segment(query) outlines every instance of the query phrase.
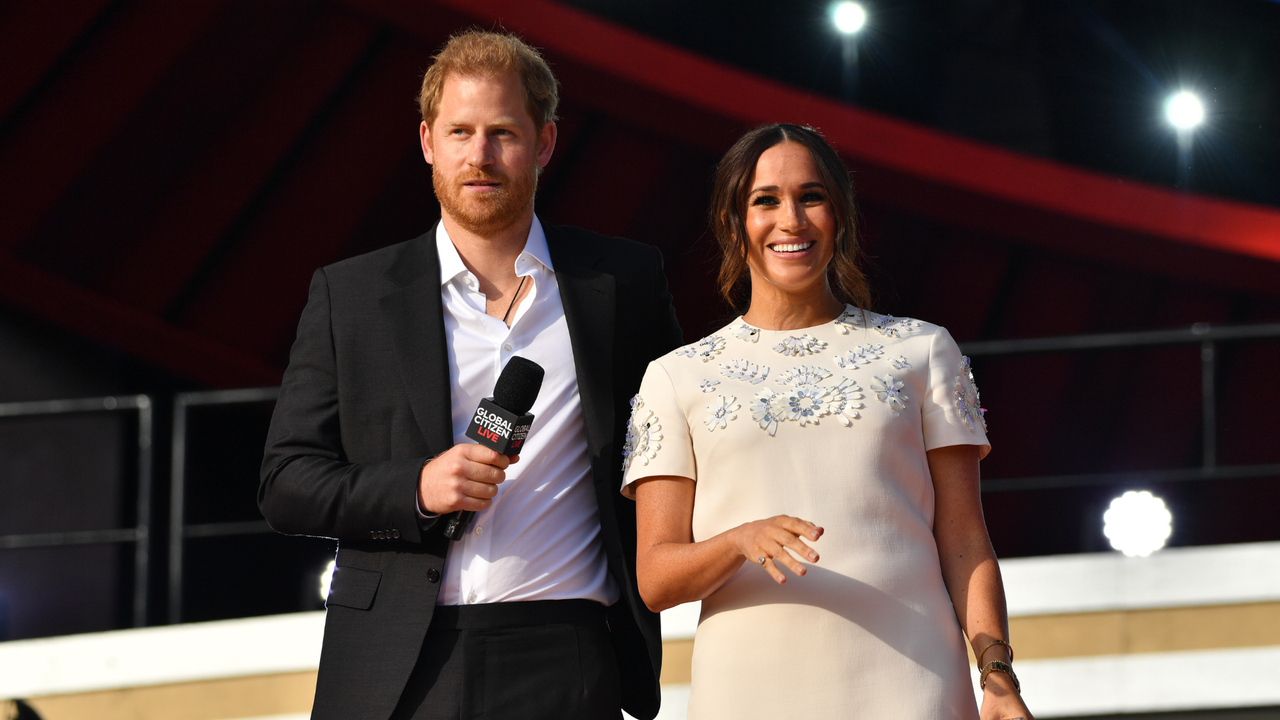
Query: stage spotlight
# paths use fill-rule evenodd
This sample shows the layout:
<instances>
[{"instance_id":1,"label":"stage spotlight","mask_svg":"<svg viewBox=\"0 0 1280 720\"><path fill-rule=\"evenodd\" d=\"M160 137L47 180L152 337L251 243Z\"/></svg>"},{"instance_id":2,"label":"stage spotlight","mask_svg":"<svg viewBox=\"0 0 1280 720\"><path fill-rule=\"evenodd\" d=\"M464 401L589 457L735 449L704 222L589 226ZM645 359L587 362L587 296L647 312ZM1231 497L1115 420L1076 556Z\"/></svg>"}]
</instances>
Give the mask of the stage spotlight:
<instances>
[{"instance_id":1,"label":"stage spotlight","mask_svg":"<svg viewBox=\"0 0 1280 720\"><path fill-rule=\"evenodd\" d=\"M336 566L336 559L329 562L325 569L319 577L319 592L321 600L326 601L329 595L333 577Z\"/></svg>"},{"instance_id":2,"label":"stage spotlight","mask_svg":"<svg viewBox=\"0 0 1280 720\"><path fill-rule=\"evenodd\" d=\"M1171 533L1171 514L1163 500L1146 491L1129 491L1112 501L1109 508L1104 514L1104 534L1110 541L1112 547L1128 556L1147 556L1164 546Z\"/></svg>"},{"instance_id":3,"label":"stage spotlight","mask_svg":"<svg viewBox=\"0 0 1280 720\"><path fill-rule=\"evenodd\" d=\"M867 20L867 13L863 6L856 2L839 2L832 7L832 19L837 31L847 35L855 34L864 28Z\"/></svg>"},{"instance_id":4,"label":"stage spotlight","mask_svg":"<svg viewBox=\"0 0 1280 720\"><path fill-rule=\"evenodd\" d=\"M1174 127L1181 131L1188 131L1203 123L1205 112L1201 100L1193 93L1186 91L1181 91L1169 97L1165 106L1166 118Z\"/></svg>"}]
</instances>

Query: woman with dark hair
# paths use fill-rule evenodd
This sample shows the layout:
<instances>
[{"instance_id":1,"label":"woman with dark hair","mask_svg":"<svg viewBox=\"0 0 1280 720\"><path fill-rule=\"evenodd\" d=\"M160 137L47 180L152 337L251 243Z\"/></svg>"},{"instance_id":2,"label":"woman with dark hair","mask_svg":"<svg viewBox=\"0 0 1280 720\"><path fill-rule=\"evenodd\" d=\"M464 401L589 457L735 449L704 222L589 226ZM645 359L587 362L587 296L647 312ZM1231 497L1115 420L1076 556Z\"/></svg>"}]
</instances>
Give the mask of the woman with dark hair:
<instances>
[{"instance_id":1,"label":"woman with dark hair","mask_svg":"<svg viewBox=\"0 0 1280 720\"><path fill-rule=\"evenodd\" d=\"M692 665L691 718L870 717L935 719L978 717L963 638L966 634L981 667L982 720L1028 717L1012 667L1002 582L984 523L979 496L979 459L990 450L972 373L946 329L928 323L869 312L867 282L858 266L853 193L847 169L832 148L812 129L786 124L756 128L738 141L717 167L711 221L723 255L719 281L721 293L744 314L722 329L651 363L636 397L624 452L625 494L638 500L638 577L641 596L652 610L703 600Z\"/></svg>"}]
</instances>

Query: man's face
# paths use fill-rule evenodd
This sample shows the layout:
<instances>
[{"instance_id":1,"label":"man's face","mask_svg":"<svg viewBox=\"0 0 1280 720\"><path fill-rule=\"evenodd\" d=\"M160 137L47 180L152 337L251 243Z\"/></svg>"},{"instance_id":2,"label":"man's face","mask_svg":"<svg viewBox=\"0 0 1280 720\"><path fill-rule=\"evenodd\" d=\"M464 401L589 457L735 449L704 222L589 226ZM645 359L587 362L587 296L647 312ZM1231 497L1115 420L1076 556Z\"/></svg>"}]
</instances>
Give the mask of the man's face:
<instances>
[{"instance_id":1,"label":"man's face","mask_svg":"<svg viewBox=\"0 0 1280 720\"><path fill-rule=\"evenodd\" d=\"M554 148L556 129L553 123L537 128L526 107L523 87L514 72L494 77L450 75L444 82L437 117L429 128L424 121L420 130L425 159L432 167L434 188L443 213L464 229L482 236L492 235L522 221L531 213L538 168L546 165Z\"/></svg>"}]
</instances>

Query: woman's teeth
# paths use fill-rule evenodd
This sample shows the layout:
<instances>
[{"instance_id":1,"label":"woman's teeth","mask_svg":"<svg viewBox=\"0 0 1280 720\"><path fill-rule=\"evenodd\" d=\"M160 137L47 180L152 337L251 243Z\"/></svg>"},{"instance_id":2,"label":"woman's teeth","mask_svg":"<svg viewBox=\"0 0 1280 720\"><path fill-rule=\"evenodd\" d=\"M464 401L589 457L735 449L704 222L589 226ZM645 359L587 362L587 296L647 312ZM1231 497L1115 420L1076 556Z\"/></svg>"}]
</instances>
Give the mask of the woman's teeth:
<instances>
[{"instance_id":1,"label":"woman's teeth","mask_svg":"<svg viewBox=\"0 0 1280 720\"><path fill-rule=\"evenodd\" d=\"M770 246L773 251L783 253L798 252L809 249L814 244L812 240L808 242L785 244L778 244Z\"/></svg>"}]
</instances>

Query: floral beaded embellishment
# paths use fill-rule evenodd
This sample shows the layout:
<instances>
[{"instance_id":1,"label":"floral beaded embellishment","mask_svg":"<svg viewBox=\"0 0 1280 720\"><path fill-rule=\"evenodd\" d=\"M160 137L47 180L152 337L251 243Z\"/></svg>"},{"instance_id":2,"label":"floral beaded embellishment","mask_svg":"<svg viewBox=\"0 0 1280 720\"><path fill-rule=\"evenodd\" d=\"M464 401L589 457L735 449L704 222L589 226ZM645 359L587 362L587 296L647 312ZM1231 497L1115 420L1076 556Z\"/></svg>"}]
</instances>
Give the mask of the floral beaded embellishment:
<instances>
[{"instance_id":1,"label":"floral beaded embellishment","mask_svg":"<svg viewBox=\"0 0 1280 720\"><path fill-rule=\"evenodd\" d=\"M736 401L736 397L719 395L716 404L706 406L709 413L703 423L707 425L709 432L718 429L724 429L729 421L737 418L737 411L742 407Z\"/></svg>"},{"instance_id":2,"label":"floral beaded embellishment","mask_svg":"<svg viewBox=\"0 0 1280 720\"><path fill-rule=\"evenodd\" d=\"M744 322L733 332L735 337L750 343L756 343L759 339L761 333L760 329L749 325Z\"/></svg>"},{"instance_id":3,"label":"floral beaded embellishment","mask_svg":"<svg viewBox=\"0 0 1280 720\"><path fill-rule=\"evenodd\" d=\"M705 379L700 382L700 390L704 393L709 393L715 391L716 387L720 381L718 380L711 380Z\"/></svg>"},{"instance_id":4,"label":"floral beaded embellishment","mask_svg":"<svg viewBox=\"0 0 1280 720\"><path fill-rule=\"evenodd\" d=\"M651 411L645 408L641 397L638 393L631 401L632 412L627 427L623 450L623 473L627 472L633 461L637 461L646 466L650 460L656 458L662 438L661 429L657 416Z\"/></svg>"},{"instance_id":5,"label":"floral beaded embellishment","mask_svg":"<svg viewBox=\"0 0 1280 720\"><path fill-rule=\"evenodd\" d=\"M905 409L905 404L909 397L901 392L905 385L904 381L896 379L892 374L887 374L882 378L877 375L873 378L876 382L871 385L871 391L876 393L877 399L884 403L896 413L900 410Z\"/></svg>"},{"instance_id":6,"label":"floral beaded embellishment","mask_svg":"<svg viewBox=\"0 0 1280 720\"><path fill-rule=\"evenodd\" d=\"M829 377L833 374L822 367L802 365L797 368L786 371L775 381L779 384L798 386L809 385L816 385Z\"/></svg>"},{"instance_id":7,"label":"floral beaded embellishment","mask_svg":"<svg viewBox=\"0 0 1280 720\"><path fill-rule=\"evenodd\" d=\"M905 356L900 355L899 357L891 362L894 368L902 370L909 369L912 365Z\"/></svg>"},{"instance_id":8,"label":"floral beaded embellishment","mask_svg":"<svg viewBox=\"0 0 1280 720\"><path fill-rule=\"evenodd\" d=\"M857 411L863 407L861 388L852 380L842 377L835 385L823 386L823 382L833 375L821 367L801 366L786 372L777 379L777 383L788 387L779 392L765 388L756 395L751 407L753 420L771 436L775 435L780 422L793 421L803 427L809 424L819 424L822 417L833 416L845 427L850 427L853 420L861 417Z\"/></svg>"},{"instance_id":9,"label":"floral beaded embellishment","mask_svg":"<svg viewBox=\"0 0 1280 720\"><path fill-rule=\"evenodd\" d=\"M986 431L985 415L986 410L981 407L980 395L972 372L970 359L966 356L962 356L958 374L955 378L954 400L956 409L959 416L971 432L979 425Z\"/></svg>"},{"instance_id":10,"label":"floral beaded embellishment","mask_svg":"<svg viewBox=\"0 0 1280 720\"><path fill-rule=\"evenodd\" d=\"M755 385L761 383L768 377L771 369L767 366L762 366L743 360L734 360L729 364L721 363L722 374L732 380L739 380Z\"/></svg>"},{"instance_id":11,"label":"floral beaded embellishment","mask_svg":"<svg viewBox=\"0 0 1280 720\"><path fill-rule=\"evenodd\" d=\"M700 358L703 363L707 362L723 351L726 345L725 339L717 335L710 335L691 345L686 346L676 351L675 354L692 358Z\"/></svg>"},{"instance_id":12,"label":"floral beaded embellishment","mask_svg":"<svg viewBox=\"0 0 1280 720\"><path fill-rule=\"evenodd\" d=\"M756 395L751 405L752 419L759 424L760 428L764 430L772 437L776 434L779 421L786 419L781 416L780 409L775 408L774 401L776 394L772 389L764 388Z\"/></svg>"},{"instance_id":13,"label":"floral beaded embellishment","mask_svg":"<svg viewBox=\"0 0 1280 720\"><path fill-rule=\"evenodd\" d=\"M834 323L841 334L846 335L853 329L861 327L862 323L860 317L863 313L863 311L854 312L847 308L835 319Z\"/></svg>"},{"instance_id":14,"label":"floral beaded embellishment","mask_svg":"<svg viewBox=\"0 0 1280 720\"><path fill-rule=\"evenodd\" d=\"M830 414L834 416L843 426L850 427L853 420L860 418L858 410L864 407L863 403L857 401L863 398L862 389L855 381L843 377L838 384L829 390L827 408Z\"/></svg>"},{"instance_id":15,"label":"floral beaded embellishment","mask_svg":"<svg viewBox=\"0 0 1280 720\"><path fill-rule=\"evenodd\" d=\"M875 344L858 345L855 349L836 357L835 362L841 368L855 370L861 365L868 364L872 361L881 358L884 352L883 345Z\"/></svg>"},{"instance_id":16,"label":"floral beaded embellishment","mask_svg":"<svg viewBox=\"0 0 1280 720\"><path fill-rule=\"evenodd\" d=\"M918 320L907 318L895 318L894 316L885 314L879 317L872 324L873 328L882 335L889 337L900 338L902 334L918 330L921 326Z\"/></svg>"},{"instance_id":17,"label":"floral beaded embellishment","mask_svg":"<svg viewBox=\"0 0 1280 720\"><path fill-rule=\"evenodd\" d=\"M815 337L806 334L799 336L790 336L771 348L775 351L785 356L801 357L816 354L827 347L827 343Z\"/></svg>"}]
</instances>

